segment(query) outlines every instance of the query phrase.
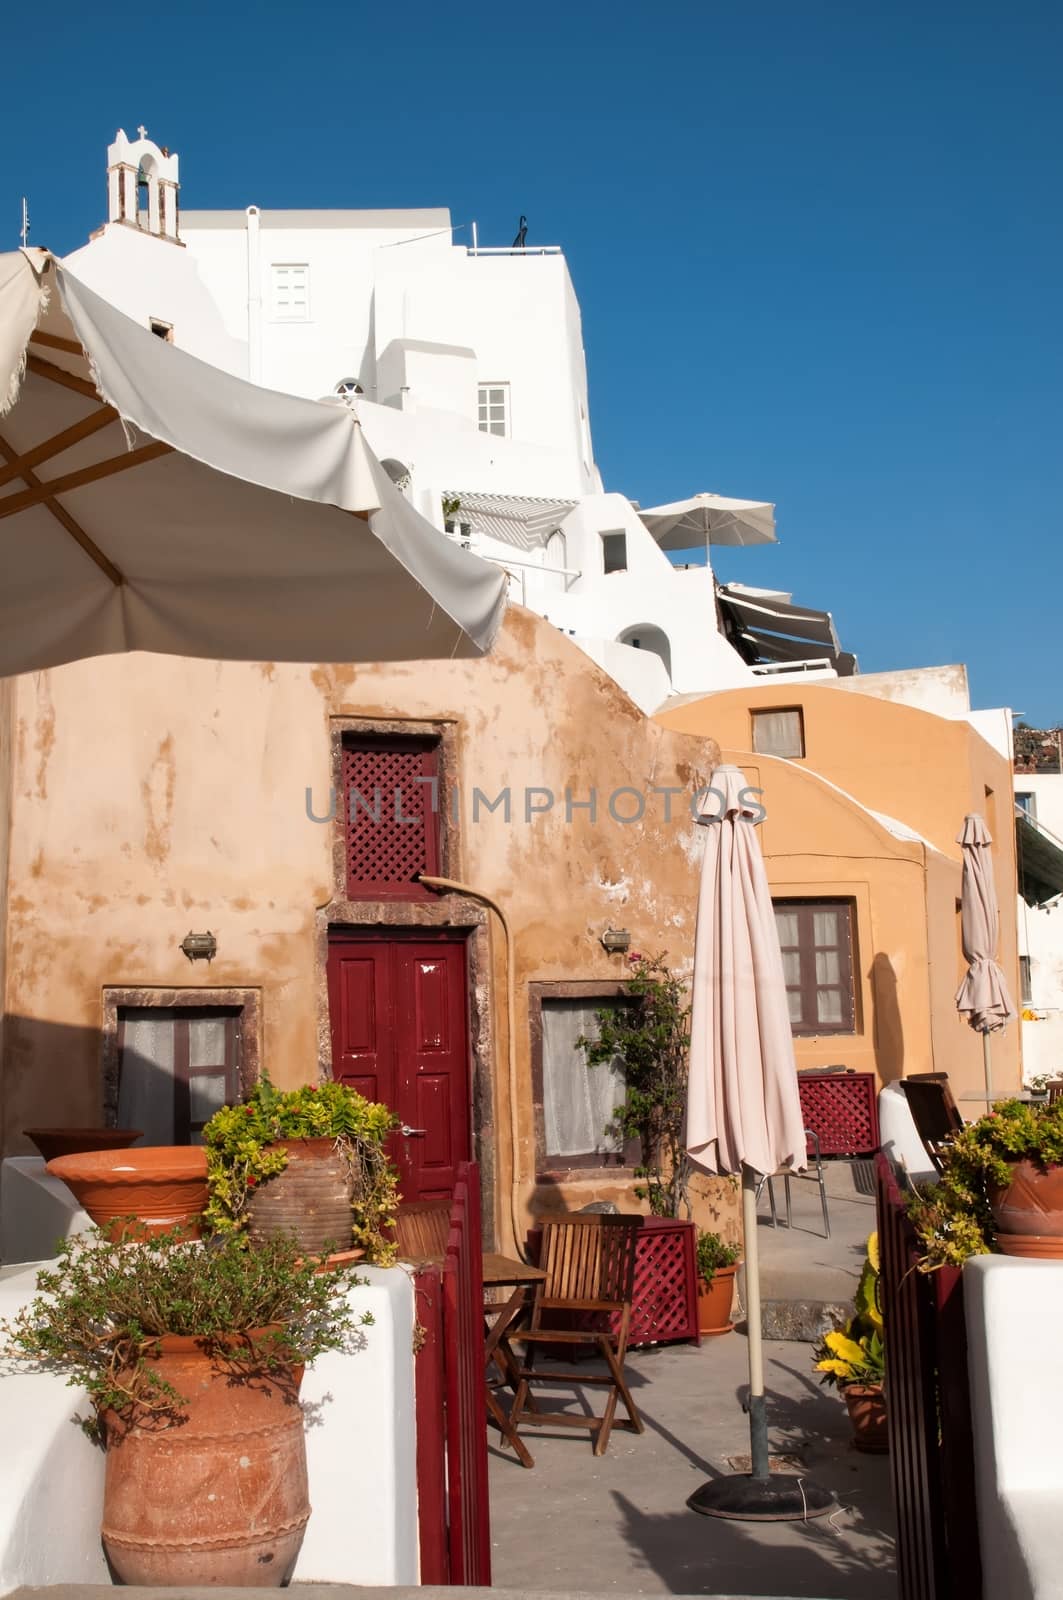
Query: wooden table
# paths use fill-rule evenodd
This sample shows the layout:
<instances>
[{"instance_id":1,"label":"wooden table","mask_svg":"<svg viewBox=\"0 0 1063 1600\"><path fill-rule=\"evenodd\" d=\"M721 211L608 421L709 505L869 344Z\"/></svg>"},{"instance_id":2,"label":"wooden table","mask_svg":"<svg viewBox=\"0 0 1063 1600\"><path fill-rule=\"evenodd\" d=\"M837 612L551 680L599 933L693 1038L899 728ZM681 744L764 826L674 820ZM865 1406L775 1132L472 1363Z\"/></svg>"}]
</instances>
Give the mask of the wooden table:
<instances>
[{"instance_id":1,"label":"wooden table","mask_svg":"<svg viewBox=\"0 0 1063 1600\"><path fill-rule=\"evenodd\" d=\"M514 1388L516 1383L515 1361L506 1341L516 1330L530 1306L536 1286L544 1281L546 1275L541 1269L496 1253L485 1253L483 1257L483 1288L511 1288L510 1297L495 1304L485 1304L485 1360L488 1367L494 1364L507 1383ZM487 1383L487 1408L504 1439L510 1443L523 1466L532 1468L534 1461L498 1399L491 1385Z\"/></svg>"}]
</instances>

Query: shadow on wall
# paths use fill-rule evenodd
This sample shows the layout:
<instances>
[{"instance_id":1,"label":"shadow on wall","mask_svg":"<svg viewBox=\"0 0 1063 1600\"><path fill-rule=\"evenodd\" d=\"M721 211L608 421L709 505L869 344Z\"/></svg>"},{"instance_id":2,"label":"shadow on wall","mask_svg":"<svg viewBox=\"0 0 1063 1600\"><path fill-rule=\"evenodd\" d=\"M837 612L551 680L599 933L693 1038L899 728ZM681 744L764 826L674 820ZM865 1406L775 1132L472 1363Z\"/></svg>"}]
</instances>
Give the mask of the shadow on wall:
<instances>
[{"instance_id":1,"label":"shadow on wall","mask_svg":"<svg viewBox=\"0 0 1063 1600\"><path fill-rule=\"evenodd\" d=\"M882 952L874 957L871 974L874 1011L873 1024L873 1036L876 1065L881 1083L892 1082L905 1074L903 1025L898 996L898 980L890 957Z\"/></svg>"},{"instance_id":2,"label":"shadow on wall","mask_svg":"<svg viewBox=\"0 0 1063 1600\"><path fill-rule=\"evenodd\" d=\"M38 1153L21 1131L27 1127L96 1127L104 1124L102 1054L102 1035L98 1028L77 1027L8 1013L3 1018L3 1066L0 1078L0 1127L3 1155L29 1155Z\"/></svg>"}]
</instances>

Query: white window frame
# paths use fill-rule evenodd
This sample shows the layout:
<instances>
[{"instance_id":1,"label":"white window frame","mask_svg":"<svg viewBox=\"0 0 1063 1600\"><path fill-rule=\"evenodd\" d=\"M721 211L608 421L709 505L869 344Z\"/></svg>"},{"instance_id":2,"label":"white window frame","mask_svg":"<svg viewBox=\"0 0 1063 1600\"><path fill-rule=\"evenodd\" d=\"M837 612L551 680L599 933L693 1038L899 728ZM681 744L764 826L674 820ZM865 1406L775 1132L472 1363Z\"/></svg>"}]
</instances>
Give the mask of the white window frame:
<instances>
[{"instance_id":1,"label":"white window frame","mask_svg":"<svg viewBox=\"0 0 1063 1600\"><path fill-rule=\"evenodd\" d=\"M496 437L511 437L511 409L510 386L508 381L478 382L478 426L480 431ZM490 417L491 407L501 407L503 411L501 431L494 425L499 419ZM490 399L491 392L499 393L503 396L500 402Z\"/></svg>"},{"instance_id":2,"label":"white window frame","mask_svg":"<svg viewBox=\"0 0 1063 1600\"><path fill-rule=\"evenodd\" d=\"M274 322L307 322L311 320L310 279L310 266L308 262L282 262L270 262L270 319ZM304 275L305 293L304 308L297 312L278 310L278 286L277 275L278 271L290 272L300 269Z\"/></svg>"}]
</instances>

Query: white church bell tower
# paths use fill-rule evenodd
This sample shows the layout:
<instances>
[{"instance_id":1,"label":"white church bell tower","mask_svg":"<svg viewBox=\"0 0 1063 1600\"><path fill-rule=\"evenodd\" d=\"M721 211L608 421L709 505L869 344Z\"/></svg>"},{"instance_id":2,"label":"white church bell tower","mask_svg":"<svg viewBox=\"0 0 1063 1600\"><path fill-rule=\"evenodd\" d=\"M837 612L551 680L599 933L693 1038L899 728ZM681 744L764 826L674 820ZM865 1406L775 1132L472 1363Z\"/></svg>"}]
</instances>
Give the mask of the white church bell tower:
<instances>
[{"instance_id":1,"label":"white church bell tower","mask_svg":"<svg viewBox=\"0 0 1063 1600\"><path fill-rule=\"evenodd\" d=\"M143 232L178 243L178 157L148 139L146 128L140 126L137 140L130 141L120 128L108 150L108 222L137 227Z\"/></svg>"}]
</instances>

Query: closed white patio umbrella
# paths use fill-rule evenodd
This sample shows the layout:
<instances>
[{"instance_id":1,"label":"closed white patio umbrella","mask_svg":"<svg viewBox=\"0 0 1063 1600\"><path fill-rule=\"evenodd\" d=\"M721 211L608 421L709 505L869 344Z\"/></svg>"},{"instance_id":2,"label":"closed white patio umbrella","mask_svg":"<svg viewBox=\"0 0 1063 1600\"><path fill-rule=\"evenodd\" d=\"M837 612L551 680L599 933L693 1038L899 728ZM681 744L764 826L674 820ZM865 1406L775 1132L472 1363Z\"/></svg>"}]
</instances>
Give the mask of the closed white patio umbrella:
<instances>
[{"instance_id":1,"label":"closed white patio umbrella","mask_svg":"<svg viewBox=\"0 0 1063 1600\"><path fill-rule=\"evenodd\" d=\"M774 504L736 499L705 492L677 502L641 510L638 515L662 550L673 551L693 548L701 544L719 546L742 547L776 542Z\"/></svg>"},{"instance_id":2,"label":"closed white patio umbrella","mask_svg":"<svg viewBox=\"0 0 1063 1600\"><path fill-rule=\"evenodd\" d=\"M783 967L770 892L755 826L763 814L738 767L717 767L697 818L708 828L701 873L694 965L686 1145L692 1163L710 1173L741 1174L750 1400L751 1473L718 1477L699 1488L687 1503L702 1514L742 1519L789 1520L821 1515L832 1507L834 1497L807 1478L770 1472L762 1349L757 1223L758 1180L782 1167L803 1168L807 1157Z\"/></svg>"},{"instance_id":3,"label":"closed white patio umbrella","mask_svg":"<svg viewBox=\"0 0 1063 1600\"><path fill-rule=\"evenodd\" d=\"M956 1008L974 1030L982 1035L986 1100L993 1097L990 1033L1002 1030L1016 1015L1004 974L995 958L999 933L999 910L991 852L992 838L984 819L978 814L967 814L957 839L963 854L961 893L961 931L963 951L969 966L956 995Z\"/></svg>"},{"instance_id":4,"label":"closed white patio umbrella","mask_svg":"<svg viewBox=\"0 0 1063 1600\"><path fill-rule=\"evenodd\" d=\"M396 490L349 411L266 390L224 373L151 334L88 289L44 251L22 251L0 257L0 677L108 652L145 650L211 658L339 662L478 656L490 647L505 607L506 575L442 537Z\"/></svg>"}]
</instances>

